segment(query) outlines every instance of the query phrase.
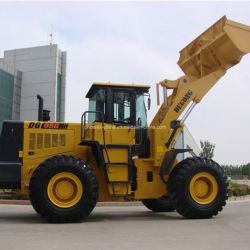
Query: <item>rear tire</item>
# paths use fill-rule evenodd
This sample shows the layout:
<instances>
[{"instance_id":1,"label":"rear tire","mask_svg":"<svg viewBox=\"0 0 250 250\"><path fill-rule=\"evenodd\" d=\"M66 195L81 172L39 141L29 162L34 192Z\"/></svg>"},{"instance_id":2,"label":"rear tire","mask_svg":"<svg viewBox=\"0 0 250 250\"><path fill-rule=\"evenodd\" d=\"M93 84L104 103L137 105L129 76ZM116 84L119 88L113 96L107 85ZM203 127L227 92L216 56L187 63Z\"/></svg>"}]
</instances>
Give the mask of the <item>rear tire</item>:
<instances>
[{"instance_id":1,"label":"rear tire","mask_svg":"<svg viewBox=\"0 0 250 250\"><path fill-rule=\"evenodd\" d=\"M50 222L62 223L73 222L77 222L82 220L89 215L96 205L98 198L98 183L95 175L90 167L84 163L81 159L70 156L60 155L48 159L41 164L34 172L31 178L29 187L30 193L30 201L36 212Z\"/></svg>"},{"instance_id":2,"label":"rear tire","mask_svg":"<svg viewBox=\"0 0 250 250\"><path fill-rule=\"evenodd\" d=\"M196 158L188 158L180 162L173 171L170 176L168 183L168 187L169 195L176 207L177 212L187 218L194 219L198 219L209 218L218 214L222 210L226 203L228 196L228 180L223 170L217 163L212 160L195 157Z\"/></svg>"},{"instance_id":3,"label":"rear tire","mask_svg":"<svg viewBox=\"0 0 250 250\"><path fill-rule=\"evenodd\" d=\"M164 196L158 199L152 199L142 200L142 203L150 210L154 212L171 212L175 210L175 207L173 203L169 198L169 197L164 195Z\"/></svg>"}]
</instances>

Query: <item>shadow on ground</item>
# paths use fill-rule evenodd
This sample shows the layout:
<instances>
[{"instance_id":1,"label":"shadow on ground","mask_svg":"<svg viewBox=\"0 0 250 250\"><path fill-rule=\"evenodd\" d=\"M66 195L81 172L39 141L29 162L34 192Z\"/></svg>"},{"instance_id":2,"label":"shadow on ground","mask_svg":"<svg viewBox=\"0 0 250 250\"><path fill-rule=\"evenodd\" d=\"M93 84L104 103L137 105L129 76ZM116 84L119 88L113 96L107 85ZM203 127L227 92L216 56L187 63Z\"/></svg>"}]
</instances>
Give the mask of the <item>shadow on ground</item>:
<instances>
[{"instance_id":1,"label":"shadow on ground","mask_svg":"<svg viewBox=\"0 0 250 250\"><path fill-rule=\"evenodd\" d=\"M104 208L98 208L93 211L90 216L85 219L82 223L87 223L107 221L137 221L168 220L182 220L183 218L175 212L163 213L156 213L149 211L136 211L134 208L133 210L119 207L114 212L114 206L112 209L103 207ZM19 214L16 210L12 212L13 209L9 210L6 207L6 211L0 211L0 223L14 224L18 223L19 224L43 224L48 222L39 216L36 212L28 209L30 211L25 211L21 208Z\"/></svg>"}]
</instances>

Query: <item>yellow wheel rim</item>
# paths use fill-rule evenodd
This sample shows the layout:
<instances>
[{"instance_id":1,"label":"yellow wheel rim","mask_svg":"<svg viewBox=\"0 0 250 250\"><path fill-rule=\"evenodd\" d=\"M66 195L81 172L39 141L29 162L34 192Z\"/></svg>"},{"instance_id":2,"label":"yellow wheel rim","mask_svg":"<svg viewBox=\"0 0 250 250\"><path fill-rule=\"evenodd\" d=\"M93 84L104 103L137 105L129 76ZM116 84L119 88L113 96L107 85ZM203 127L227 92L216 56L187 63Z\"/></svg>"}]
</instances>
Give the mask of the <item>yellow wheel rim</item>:
<instances>
[{"instance_id":1,"label":"yellow wheel rim","mask_svg":"<svg viewBox=\"0 0 250 250\"><path fill-rule=\"evenodd\" d=\"M71 173L67 172L62 172L57 174L52 177L48 184L47 190L48 196L51 202L55 205L61 208L68 208L73 206L77 204L80 200L83 194L83 187L81 182L79 178L75 175Z\"/></svg>"},{"instance_id":2,"label":"yellow wheel rim","mask_svg":"<svg viewBox=\"0 0 250 250\"><path fill-rule=\"evenodd\" d=\"M218 184L214 176L207 172L200 172L193 176L190 183L190 194L194 201L198 203L198 204L205 205L212 203L216 198L218 193Z\"/></svg>"}]
</instances>

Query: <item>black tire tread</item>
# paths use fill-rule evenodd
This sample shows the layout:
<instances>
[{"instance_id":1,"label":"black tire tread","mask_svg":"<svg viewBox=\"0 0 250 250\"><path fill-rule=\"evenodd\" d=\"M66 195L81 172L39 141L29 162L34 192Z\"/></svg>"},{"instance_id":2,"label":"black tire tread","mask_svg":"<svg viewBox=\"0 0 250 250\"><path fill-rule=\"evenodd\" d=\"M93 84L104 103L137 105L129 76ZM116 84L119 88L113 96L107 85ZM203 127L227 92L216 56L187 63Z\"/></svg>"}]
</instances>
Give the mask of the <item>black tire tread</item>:
<instances>
[{"instance_id":1,"label":"black tire tread","mask_svg":"<svg viewBox=\"0 0 250 250\"><path fill-rule=\"evenodd\" d=\"M142 200L143 205L149 209L150 210L154 212L171 212L175 210L175 207L173 203L169 198L170 197L165 196L164 197L157 199L150 199Z\"/></svg>"},{"instance_id":2,"label":"black tire tread","mask_svg":"<svg viewBox=\"0 0 250 250\"><path fill-rule=\"evenodd\" d=\"M95 206L97 202L98 198L98 184L97 179L91 167L87 165L79 158L71 156L65 155L52 156L54 157L49 158L39 165L32 175L29 186L30 196L30 200L32 205L36 212L46 219L47 221L57 223L62 223L77 222L81 221L91 213ZM58 165L69 166L72 171L79 171L79 167L86 177L87 178L90 190L90 194L86 203L86 206L84 206L80 209L71 213L58 210L58 213L53 212L48 208L49 204L44 204L40 196L42 183L46 180L47 176L51 171L53 172Z\"/></svg>"},{"instance_id":3,"label":"black tire tread","mask_svg":"<svg viewBox=\"0 0 250 250\"><path fill-rule=\"evenodd\" d=\"M217 215L223 208L226 204L226 200L228 199L228 179L222 168L219 165L219 164L212 160L198 157L194 157L192 158L188 158L180 162L174 169L169 178L168 185L169 196L174 203L176 207L177 212L187 218L192 219L201 219L210 218ZM189 174L195 169L200 168L204 171L204 166L206 170L216 174L217 182L219 186L219 192L217 196L215 201L210 205L202 206L194 205L194 203L190 202L190 198L188 198L187 192L187 188L184 184Z\"/></svg>"}]
</instances>

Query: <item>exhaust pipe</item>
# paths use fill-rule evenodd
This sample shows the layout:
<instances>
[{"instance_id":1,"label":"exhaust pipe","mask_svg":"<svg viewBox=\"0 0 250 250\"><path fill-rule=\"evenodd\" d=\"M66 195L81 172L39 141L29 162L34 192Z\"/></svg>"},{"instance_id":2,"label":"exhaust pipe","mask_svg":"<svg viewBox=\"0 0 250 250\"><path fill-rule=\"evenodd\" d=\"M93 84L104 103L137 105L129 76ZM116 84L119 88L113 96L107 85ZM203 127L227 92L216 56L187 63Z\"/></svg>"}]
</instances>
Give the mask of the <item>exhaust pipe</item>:
<instances>
[{"instance_id":1,"label":"exhaust pipe","mask_svg":"<svg viewBox=\"0 0 250 250\"><path fill-rule=\"evenodd\" d=\"M43 98L39 95L37 95L38 103L38 121L43 121Z\"/></svg>"}]
</instances>

